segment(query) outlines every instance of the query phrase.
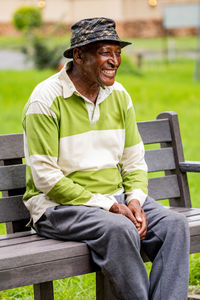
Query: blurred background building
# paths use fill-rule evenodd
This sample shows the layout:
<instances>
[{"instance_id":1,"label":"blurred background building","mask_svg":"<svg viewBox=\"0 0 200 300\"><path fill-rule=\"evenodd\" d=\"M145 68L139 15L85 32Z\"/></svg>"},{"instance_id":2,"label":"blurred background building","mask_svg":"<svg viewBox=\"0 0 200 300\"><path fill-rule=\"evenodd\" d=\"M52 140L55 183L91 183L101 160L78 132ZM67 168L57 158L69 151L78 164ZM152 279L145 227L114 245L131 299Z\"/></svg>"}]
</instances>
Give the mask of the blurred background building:
<instances>
[{"instance_id":1,"label":"blurred background building","mask_svg":"<svg viewBox=\"0 0 200 300\"><path fill-rule=\"evenodd\" d=\"M163 23L163 10L166 5L173 4L183 4L183 5L199 3L199 0L120 0L44 0L40 1L36 0L0 0L0 35L13 35L18 33L12 24L12 16L14 11L19 7L24 5L27 6L32 5L41 7L43 11L43 19L44 21L43 30L47 31L56 23L60 23L64 25L59 28L61 34L66 32L66 24L68 29L72 23L83 18L100 16L111 17L117 22L118 30L120 35L128 37L148 37L163 36L164 32ZM190 27L171 29L171 35L188 35L195 34L196 30L197 29Z\"/></svg>"}]
</instances>

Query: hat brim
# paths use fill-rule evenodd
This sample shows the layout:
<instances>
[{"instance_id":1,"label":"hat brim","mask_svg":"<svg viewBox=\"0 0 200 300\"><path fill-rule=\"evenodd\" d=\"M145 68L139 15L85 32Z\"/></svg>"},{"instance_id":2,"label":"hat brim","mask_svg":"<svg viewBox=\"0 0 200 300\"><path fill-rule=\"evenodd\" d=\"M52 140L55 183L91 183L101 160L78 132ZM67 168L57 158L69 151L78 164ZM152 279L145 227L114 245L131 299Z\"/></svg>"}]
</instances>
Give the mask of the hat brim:
<instances>
[{"instance_id":1,"label":"hat brim","mask_svg":"<svg viewBox=\"0 0 200 300\"><path fill-rule=\"evenodd\" d=\"M119 40L108 38L110 39L103 38L101 41L101 39L89 41L86 41L84 42L69 48L68 49L64 51L63 56L67 58L73 58L73 49L76 48L84 46L90 44L103 41L114 42L119 43L120 47L122 48L126 46L133 44L130 42Z\"/></svg>"}]
</instances>

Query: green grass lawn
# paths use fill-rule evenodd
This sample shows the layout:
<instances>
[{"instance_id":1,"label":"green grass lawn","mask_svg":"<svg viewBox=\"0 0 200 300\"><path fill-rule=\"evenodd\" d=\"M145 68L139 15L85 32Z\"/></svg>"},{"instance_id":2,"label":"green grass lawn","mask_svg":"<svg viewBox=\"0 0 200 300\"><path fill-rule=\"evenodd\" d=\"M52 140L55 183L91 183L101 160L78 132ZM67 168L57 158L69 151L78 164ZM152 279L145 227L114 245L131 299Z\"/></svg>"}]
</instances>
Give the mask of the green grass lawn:
<instances>
[{"instance_id":1,"label":"green grass lawn","mask_svg":"<svg viewBox=\"0 0 200 300\"><path fill-rule=\"evenodd\" d=\"M125 86L132 97L136 112L137 120L148 120L155 119L160 112L167 111L176 111L179 117L185 155L185 159L190 160L200 160L199 150L200 148L200 140L199 136L200 128L200 82L196 83L193 80L194 65L193 61L187 60L180 60L173 64L165 64L159 61L146 63L143 67L141 74L138 76L132 75L125 72L119 72L117 79ZM55 72L48 70L45 71L29 70L27 71L0 71L0 134L15 133L22 132L21 121L22 110L31 92L35 85ZM95 274L90 274L67 279L55 281L55 300L62 299L62 300L69 299L95 299L95 294L94 290L95 284ZM0 299L33 299L32 287L25 287L16 289L0 292ZM200 207L199 195L200 193L200 179L199 174L188 174L193 207ZM191 262L190 273L190 285L200 285L200 254L190 255ZM1 225L0 230L1 234L5 232L5 227Z\"/></svg>"},{"instance_id":2,"label":"green grass lawn","mask_svg":"<svg viewBox=\"0 0 200 300\"><path fill-rule=\"evenodd\" d=\"M19 50L29 41L25 36L21 35L17 36L0 36L0 49L6 49ZM44 40L49 43L51 47L57 46L58 45L69 44L69 36L64 35L62 36L56 36L51 35L47 36L44 36Z\"/></svg>"},{"instance_id":3,"label":"green grass lawn","mask_svg":"<svg viewBox=\"0 0 200 300\"><path fill-rule=\"evenodd\" d=\"M196 50L197 44L197 40L195 36L188 36L182 37L174 36L168 37L146 38L135 38L129 39L133 42L135 50L142 50L147 51L145 50L154 51L162 51L168 44L170 47L170 43L173 43L175 49L178 50Z\"/></svg>"},{"instance_id":4,"label":"green grass lawn","mask_svg":"<svg viewBox=\"0 0 200 300\"><path fill-rule=\"evenodd\" d=\"M151 51L161 51L165 48L168 43L173 40L174 46L176 50L196 50L197 45L197 41L196 36L187 36L183 37L169 37L165 38L161 37L153 38L128 38L124 37L124 39L129 40L133 42L134 48L137 51L141 50L144 51L150 50ZM23 43L27 43L26 37L20 35L18 36L0 36L0 48L9 49L19 49L25 44ZM68 43L69 43L69 36L64 35L60 36L50 35L49 36L45 36L45 41L47 38L52 45L53 46L61 44Z\"/></svg>"}]
</instances>

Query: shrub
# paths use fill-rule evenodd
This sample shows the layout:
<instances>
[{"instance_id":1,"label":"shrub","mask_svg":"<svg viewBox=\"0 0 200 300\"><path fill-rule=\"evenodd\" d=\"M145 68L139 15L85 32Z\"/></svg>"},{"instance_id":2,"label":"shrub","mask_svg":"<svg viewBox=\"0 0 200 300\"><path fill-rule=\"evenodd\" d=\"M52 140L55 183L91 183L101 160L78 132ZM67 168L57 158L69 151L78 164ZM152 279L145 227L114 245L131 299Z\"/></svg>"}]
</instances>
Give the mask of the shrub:
<instances>
[{"instance_id":1,"label":"shrub","mask_svg":"<svg viewBox=\"0 0 200 300\"><path fill-rule=\"evenodd\" d=\"M36 68L40 69L45 68L57 68L58 66L58 64L61 58L61 52L59 48L58 47L52 48L54 49L49 49L47 45L41 40L43 39L35 38L33 42L33 50L34 48L33 60Z\"/></svg>"},{"instance_id":2,"label":"shrub","mask_svg":"<svg viewBox=\"0 0 200 300\"><path fill-rule=\"evenodd\" d=\"M31 59L34 63L35 68L40 69L49 68L53 69L57 69L60 61L62 57L62 53L66 47L67 46L61 44L53 47L48 43L48 39L45 39L42 37L34 35L34 36L30 38L29 43L23 47L23 51L27 56L27 58Z\"/></svg>"},{"instance_id":3,"label":"shrub","mask_svg":"<svg viewBox=\"0 0 200 300\"><path fill-rule=\"evenodd\" d=\"M30 31L32 28L39 27L41 26L42 20L41 10L33 6L24 6L19 8L14 12L13 19L13 23L16 28L21 31Z\"/></svg>"}]
</instances>

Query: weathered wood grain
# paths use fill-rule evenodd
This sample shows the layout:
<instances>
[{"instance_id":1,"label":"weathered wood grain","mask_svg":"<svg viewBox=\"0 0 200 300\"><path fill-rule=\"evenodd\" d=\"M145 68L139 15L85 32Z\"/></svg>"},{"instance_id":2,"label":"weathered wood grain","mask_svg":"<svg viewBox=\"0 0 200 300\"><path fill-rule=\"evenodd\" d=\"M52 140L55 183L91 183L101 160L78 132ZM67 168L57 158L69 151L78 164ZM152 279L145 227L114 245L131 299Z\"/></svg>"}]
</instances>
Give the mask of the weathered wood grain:
<instances>
[{"instance_id":1,"label":"weathered wood grain","mask_svg":"<svg viewBox=\"0 0 200 300\"><path fill-rule=\"evenodd\" d=\"M32 284L36 284L46 282L53 280L80 275L88 273L95 272L96 270L92 262L91 263L91 258L89 252L86 254L81 256L65 258L62 259L52 260L45 263L40 263L32 264L30 259L29 264L13 269L11 265L9 269L0 270L0 290L10 289L13 288Z\"/></svg>"},{"instance_id":2,"label":"weathered wood grain","mask_svg":"<svg viewBox=\"0 0 200 300\"><path fill-rule=\"evenodd\" d=\"M2 166L0 166L0 189L1 191L5 191L9 190L16 189L24 188L26 184L26 166L22 164L20 165Z\"/></svg>"},{"instance_id":3,"label":"weathered wood grain","mask_svg":"<svg viewBox=\"0 0 200 300\"><path fill-rule=\"evenodd\" d=\"M193 208L177 207L173 207L165 206L165 208L166 208L173 211L178 212L182 214L187 217L198 215L200 215L200 208Z\"/></svg>"},{"instance_id":4,"label":"weathered wood grain","mask_svg":"<svg viewBox=\"0 0 200 300\"><path fill-rule=\"evenodd\" d=\"M31 216L30 215L27 209L24 204L22 199L22 195L18 195L20 196L15 196L5 197L0 199L0 222L7 222L25 219L27 219Z\"/></svg>"},{"instance_id":5,"label":"weathered wood grain","mask_svg":"<svg viewBox=\"0 0 200 300\"><path fill-rule=\"evenodd\" d=\"M183 161L185 162L180 162L179 165L181 171L184 172L200 172L200 161Z\"/></svg>"},{"instance_id":6,"label":"weathered wood grain","mask_svg":"<svg viewBox=\"0 0 200 300\"><path fill-rule=\"evenodd\" d=\"M200 235L193 235L195 236L191 236L190 243L190 253L193 254L191 253L196 253L200 252Z\"/></svg>"},{"instance_id":7,"label":"weathered wood grain","mask_svg":"<svg viewBox=\"0 0 200 300\"><path fill-rule=\"evenodd\" d=\"M186 173L181 172L179 167L179 163L184 161L184 156L182 142L180 132L178 117L176 113L174 112L166 112L159 114L157 117L158 120L166 119L166 117L169 121L170 131L171 132L172 140L170 144L172 146L174 154L174 158L176 167L176 172L178 180L180 192L180 196L178 200L175 198L170 200L170 205L172 206L176 206L191 207L191 202L188 183L187 177ZM169 143L163 142L165 143L161 142L161 147L164 148L169 146ZM174 173L174 171L165 171L165 174L168 175Z\"/></svg>"},{"instance_id":8,"label":"weathered wood grain","mask_svg":"<svg viewBox=\"0 0 200 300\"><path fill-rule=\"evenodd\" d=\"M9 159L22 158L24 157L24 149L23 134L10 134L8 135L0 135L0 160L5 160Z\"/></svg>"},{"instance_id":9,"label":"weathered wood grain","mask_svg":"<svg viewBox=\"0 0 200 300\"><path fill-rule=\"evenodd\" d=\"M163 149L147 150L145 152L145 159L148 166L148 171L151 172L164 171L169 170L173 170L176 168L174 158L173 149L171 148L161 148Z\"/></svg>"},{"instance_id":10,"label":"weathered wood grain","mask_svg":"<svg viewBox=\"0 0 200 300\"><path fill-rule=\"evenodd\" d=\"M180 193L178 181L176 175L172 175L170 176L166 176L154 178L150 178L149 181L149 195L156 200L161 200L165 199L176 198L180 197Z\"/></svg>"},{"instance_id":11,"label":"weathered wood grain","mask_svg":"<svg viewBox=\"0 0 200 300\"><path fill-rule=\"evenodd\" d=\"M0 250L3 247L5 247L19 245L23 247L23 244L28 243L30 246L30 243L43 240L46 240L46 238L39 236L36 234L30 234L32 235L27 235L19 237L20 236L10 239L9 238L2 240L0 240Z\"/></svg>"},{"instance_id":12,"label":"weathered wood grain","mask_svg":"<svg viewBox=\"0 0 200 300\"><path fill-rule=\"evenodd\" d=\"M27 243L14 245L10 245L7 247L0 247L0 270L2 270L10 267L17 268L26 265L35 264L39 264L45 262L72 257L76 257L82 255L87 255L89 252L87 245L85 243L60 241L51 239L44 239L40 240Z\"/></svg>"},{"instance_id":13,"label":"weathered wood grain","mask_svg":"<svg viewBox=\"0 0 200 300\"><path fill-rule=\"evenodd\" d=\"M27 236L32 235L36 235L36 232L33 230L29 231L19 232L9 234L1 235L0 236L0 243L3 240L15 239L16 238Z\"/></svg>"},{"instance_id":14,"label":"weathered wood grain","mask_svg":"<svg viewBox=\"0 0 200 300\"><path fill-rule=\"evenodd\" d=\"M141 122L138 122L138 128L144 144L149 144L165 142L171 142L172 140L171 133L169 125L169 120L167 119L163 120L157 120Z\"/></svg>"},{"instance_id":15,"label":"weathered wood grain","mask_svg":"<svg viewBox=\"0 0 200 300\"><path fill-rule=\"evenodd\" d=\"M52 300L54 299L53 288L53 281L43 282L45 283L35 284L34 287L34 300Z\"/></svg>"},{"instance_id":16,"label":"weathered wood grain","mask_svg":"<svg viewBox=\"0 0 200 300\"><path fill-rule=\"evenodd\" d=\"M192 236L196 236L200 235L200 220L197 221L189 222L190 231L190 235Z\"/></svg>"}]
</instances>

